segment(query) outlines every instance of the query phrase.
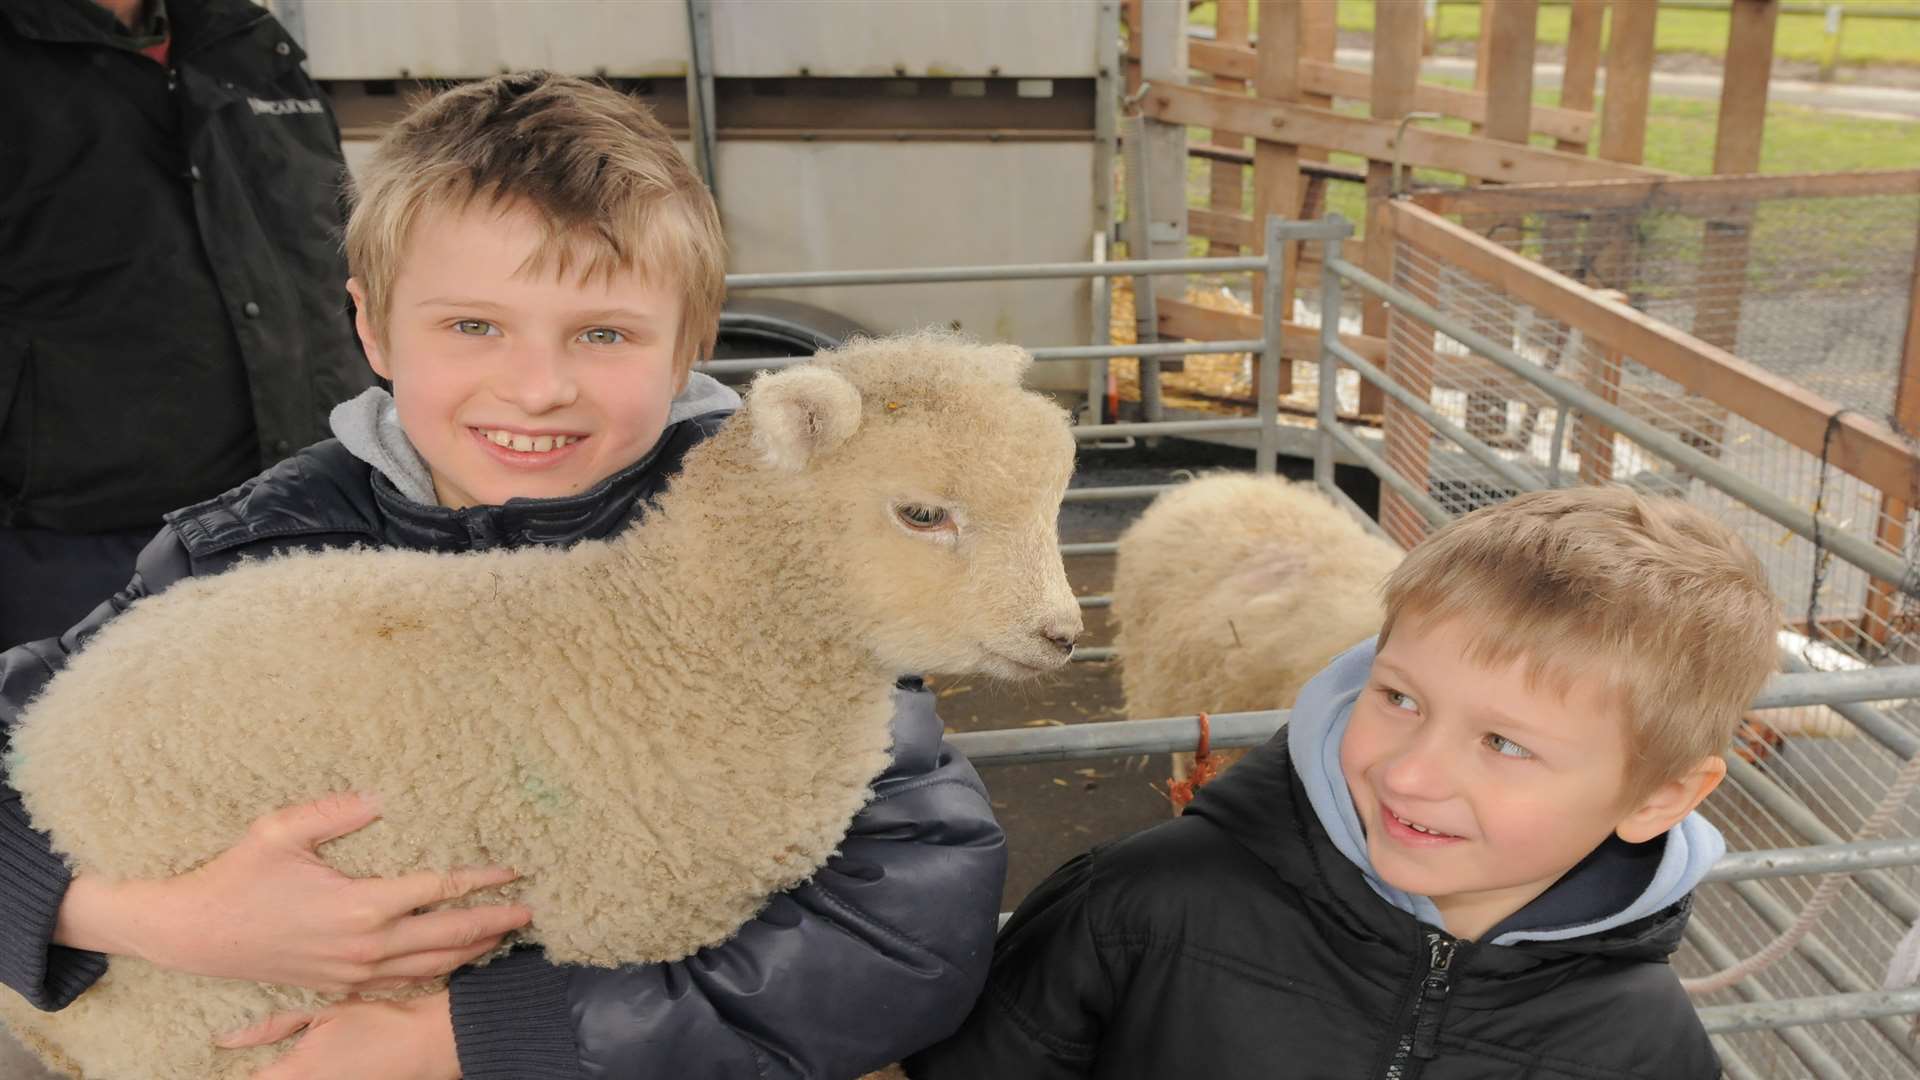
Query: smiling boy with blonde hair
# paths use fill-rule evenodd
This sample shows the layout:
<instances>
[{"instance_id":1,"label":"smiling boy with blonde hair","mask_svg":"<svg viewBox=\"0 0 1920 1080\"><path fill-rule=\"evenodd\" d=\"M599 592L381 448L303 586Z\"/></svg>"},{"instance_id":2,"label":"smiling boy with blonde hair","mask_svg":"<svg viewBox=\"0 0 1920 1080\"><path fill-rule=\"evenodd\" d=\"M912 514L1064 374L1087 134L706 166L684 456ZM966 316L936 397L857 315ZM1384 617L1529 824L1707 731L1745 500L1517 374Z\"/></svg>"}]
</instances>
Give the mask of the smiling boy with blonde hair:
<instances>
[{"instance_id":1,"label":"smiling boy with blonde hair","mask_svg":"<svg viewBox=\"0 0 1920 1080\"><path fill-rule=\"evenodd\" d=\"M290 550L360 546L459 552L606 538L641 518L691 447L718 428L740 399L692 366L714 343L724 284L724 250L712 198L647 109L611 88L533 72L461 85L427 102L389 130L368 164L346 235L358 329L372 366L393 383L393 396L373 389L333 411L335 435L218 498L174 512L135 566L131 584L66 635L0 655L0 722L7 724L103 623L177 581ZM982 983L1005 865L1003 838L973 769L947 745L925 687L902 684L896 696L892 758L835 855L808 883L774 898L730 940L675 963L609 969L558 967L533 948L464 968L538 913L512 906L416 911L512 877L510 868L428 868L396 880L347 880L314 855L315 848L378 817L377 794L347 795L265 816L234 847L193 872L160 882L73 879L6 790L0 802L0 980L43 1009L65 1008L107 970L106 954L137 955L169 969L345 993L390 990L452 972L448 991L393 1000L346 1000L317 1014L282 1014L222 1041L232 1047L297 1038L262 1079L531 1080L588 1076L854 1076L953 1031ZM511 610L474 612L481 620L523 617Z\"/></svg>"},{"instance_id":2,"label":"smiling boy with blonde hair","mask_svg":"<svg viewBox=\"0 0 1920 1080\"><path fill-rule=\"evenodd\" d=\"M1693 888L1725 850L1718 832L1694 811L1726 774L1722 756L1748 703L1774 668L1778 612L1759 563L1731 531L1685 503L1609 487L1527 494L1456 521L1413 550L1388 581L1382 634L1339 657L1302 690L1286 730L1201 791L1183 817L1071 861L1027 898L999 938L987 990L959 1034L908 1063L913 1079L1171 1076L1483 1080L1717 1077L1718 1061L1667 959L1679 945Z\"/></svg>"}]
</instances>

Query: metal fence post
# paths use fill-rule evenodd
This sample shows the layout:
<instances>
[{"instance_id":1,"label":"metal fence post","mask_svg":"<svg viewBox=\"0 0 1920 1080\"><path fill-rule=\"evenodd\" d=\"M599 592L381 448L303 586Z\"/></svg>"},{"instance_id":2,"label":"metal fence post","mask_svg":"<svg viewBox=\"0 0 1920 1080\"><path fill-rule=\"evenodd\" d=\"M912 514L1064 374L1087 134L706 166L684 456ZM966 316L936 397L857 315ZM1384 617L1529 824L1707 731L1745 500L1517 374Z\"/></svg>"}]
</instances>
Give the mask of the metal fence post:
<instances>
[{"instance_id":1,"label":"metal fence post","mask_svg":"<svg viewBox=\"0 0 1920 1080\"><path fill-rule=\"evenodd\" d=\"M1101 277L1090 279L1092 342L1110 344L1112 340L1111 329L1112 278ZM1105 422L1105 403L1110 361L1105 358L1088 361L1086 425L1095 426ZM1092 235L1092 259L1096 264L1108 261L1108 232L1103 228Z\"/></svg>"},{"instance_id":2,"label":"metal fence post","mask_svg":"<svg viewBox=\"0 0 1920 1080\"><path fill-rule=\"evenodd\" d=\"M1145 117L1131 117L1127 121L1124 143L1128 205L1127 236L1130 260L1146 260L1152 258L1151 193L1148 173L1150 169ZM1135 309L1136 343L1145 344L1159 340L1156 300L1156 279L1150 276L1134 277L1133 297ZM1149 422L1161 421L1164 415L1160 378L1160 360L1142 356L1138 362L1138 382L1142 420Z\"/></svg>"},{"instance_id":3,"label":"metal fence post","mask_svg":"<svg viewBox=\"0 0 1920 1080\"><path fill-rule=\"evenodd\" d=\"M1279 215L1268 215L1265 224L1265 253L1267 264L1263 286L1263 346L1257 367L1257 399L1260 424L1255 473L1265 476L1276 475L1279 443L1277 404L1280 366L1282 362L1285 313L1282 309L1282 298L1286 295L1284 219Z\"/></svg>"},{"instance_id":4,"label":"metal fence post","mask_svg":"<svg viewBox=\"0 0 1920 1080\"><path fill-rule=\"evenodd\" d=\"M690 40L690 62L687 73L688 111L692 147L697 167L716 204L720 197L717 179L716 127L712 46L711 0L686 0Z\"/></svg>"},{"instance_id":5,"label":"metal fence post","mask_svg":"<svg viewBox=\"0 0 1920 1080\"><path fill-rule=\"evenodd\" d=\"M1321 275L1319 373L1317 389L1317 429L1315 443L1314 477L1317 487L1329 494L1336 492L1333 429L1338 423L1338 401L1337 392L1338 366L1331 346L1338 342L1339 317L1343 302L1341 280L1338 275L1322 271ZM1342 258L1343 238L1331 237L1324 241L1322 267Z\"/></svg>"}]
</instances>

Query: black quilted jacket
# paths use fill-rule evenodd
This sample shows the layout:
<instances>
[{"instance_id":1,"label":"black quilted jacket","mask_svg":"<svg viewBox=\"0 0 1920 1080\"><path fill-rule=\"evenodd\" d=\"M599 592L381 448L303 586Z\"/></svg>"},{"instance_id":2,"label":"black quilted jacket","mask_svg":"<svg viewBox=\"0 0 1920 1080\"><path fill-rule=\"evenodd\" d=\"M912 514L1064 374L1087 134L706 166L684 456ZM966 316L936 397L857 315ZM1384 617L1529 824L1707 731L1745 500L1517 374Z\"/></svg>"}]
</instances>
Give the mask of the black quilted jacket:
<instances>
[{"instance_id":1,"label":"black quilted jacket","mask_svg":"<svg viewBox=\"0 0 1920 1080\"><path fill-rule=\"evenodd\" d=\"M908 1063L912 1080L1111 1078L1270 1080L1706 1080L1720 1075L1716 1056L1667 959L1680 943L1689 903L1589 937L1501 946L1462 942L1424 925L1379 897L1326 836L1292 767L1283 733L1204 788L1184 816L1072 861L1028 897L1000 937L987 990L957 1036Z\"/></svg>"}]
</instances>

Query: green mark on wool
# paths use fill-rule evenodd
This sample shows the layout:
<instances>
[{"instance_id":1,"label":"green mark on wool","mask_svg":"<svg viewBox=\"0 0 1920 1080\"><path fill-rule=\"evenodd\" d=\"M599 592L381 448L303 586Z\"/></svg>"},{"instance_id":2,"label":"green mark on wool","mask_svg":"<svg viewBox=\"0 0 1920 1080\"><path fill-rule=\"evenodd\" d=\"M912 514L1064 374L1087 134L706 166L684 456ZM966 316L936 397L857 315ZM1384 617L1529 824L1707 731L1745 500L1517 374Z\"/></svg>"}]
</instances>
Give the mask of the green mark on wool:
<instances>
[{"instance_id":1,"label":"green mark on wool","mask_svg":"<svg viewBox=\"0 0 1920 1080\"><path fill-rule=\"evenodd\" d=\"M523 789L536 806L546 810L559 811L572 801L571 792L566 788L552 784L538 776L529 776L522 783Z\"/></svg>"}]
</instances>

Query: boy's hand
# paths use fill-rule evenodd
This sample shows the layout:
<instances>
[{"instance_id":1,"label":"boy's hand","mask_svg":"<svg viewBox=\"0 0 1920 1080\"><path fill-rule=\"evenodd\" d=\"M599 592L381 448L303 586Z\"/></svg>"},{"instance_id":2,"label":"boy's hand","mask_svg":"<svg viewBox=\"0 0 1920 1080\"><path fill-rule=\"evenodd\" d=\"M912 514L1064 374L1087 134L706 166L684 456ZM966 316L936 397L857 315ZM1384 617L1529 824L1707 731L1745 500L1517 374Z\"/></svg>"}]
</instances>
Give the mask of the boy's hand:
<instances>
[{"instance_id":1,"label":"boy's hand","mask_svg":"<svg viewBox=\"0 0 1920 1080\"><path fill-rule=\"evenodd\" d=\"M346 1001L316 1013L282 1013L216 1040L218 1046L228 1049L267 1045L306 1029L293 1048L254 1076L253 1080L456 1080L461 1076L450 1016L450 995L446 991L404 1001Z\"/></svg>"},{"instance_id":2,"label":"boy's hand","mask_svg":"<svg viewBox=\"0 0 1920 1080\"><path fill-rule=\"evenodd\" d=\"M515 872L502 868L463 869L447 873L423 872L392 879L354 879L333 870L314 851L320 844L363 828L380 815L372 798L347 794L262 815L239 843L197 869L164 881L107 882L76 877L60 910L54 941L63 945L146 959L160 966L189 973L305 987L335 994L387 990L446 974L493 949L507 932L529 923L532 912L519 905L449 909L414 915L417 909L512 880Z\"/></svg>"}]
</instances>

